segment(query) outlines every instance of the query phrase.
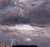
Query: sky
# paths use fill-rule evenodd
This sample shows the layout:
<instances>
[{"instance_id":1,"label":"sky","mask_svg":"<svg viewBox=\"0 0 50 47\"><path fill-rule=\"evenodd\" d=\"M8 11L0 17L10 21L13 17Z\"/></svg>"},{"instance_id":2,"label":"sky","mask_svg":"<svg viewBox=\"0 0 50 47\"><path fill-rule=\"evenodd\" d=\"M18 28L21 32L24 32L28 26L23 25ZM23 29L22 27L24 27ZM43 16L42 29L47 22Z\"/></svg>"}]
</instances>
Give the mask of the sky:
<instances>
[{"instance_id":1,"label":"sky","mask_svg":"<svg viewBox=\"0 0 50 47\"><path fill-rule=\"evenodd\" d=\"M12 0L14 1L10 0L11 1L7 0L0 0L0 44L4 44L3 43L8 45L11 44L11 39L12 39L16 40L18 44L21 44L26 45L24 44L29 45L38 45L38 47L50 47L50 0L19 0L17 3L17 0Z\"/></svg>"}]
</instances>

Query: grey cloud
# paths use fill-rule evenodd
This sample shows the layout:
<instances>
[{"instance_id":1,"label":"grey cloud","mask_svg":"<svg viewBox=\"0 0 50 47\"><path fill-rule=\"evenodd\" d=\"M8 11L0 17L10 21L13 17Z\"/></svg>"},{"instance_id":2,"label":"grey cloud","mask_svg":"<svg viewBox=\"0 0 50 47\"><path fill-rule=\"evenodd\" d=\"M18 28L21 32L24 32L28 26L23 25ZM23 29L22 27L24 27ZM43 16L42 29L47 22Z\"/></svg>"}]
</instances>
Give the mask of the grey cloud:
<instances>
[{"instance_id":1,"label":"grey cloud","mask_svg":"<svg viewBox=\"0 0 50 47\"><path fill-rule=\"evenodd\" d=\"M40 0L34 2L38 2L36 3L41 2L43 2L39 4L41 5L36 5L36 7L29 8L31 7L27 6L29 7L24 6L26 7L23 6L22 10L23 9L24 16L22 17L23 14L21 15L18 14L22 12L20 12L20 7L15 7L17 6L12 7L8 7L4 9L0 10L0 24L5 25L3 24L7 25L11 25L12 23L12 25L17 24L23 23L22 24L24 23L25 24L29 23L28 24L40 26L41 25L49 25L50 23L50 14L49 7L50 9L49 4L49 0L48 1L44 0L46 1ZM29 3L28 4L29 6ZM48 7L47 8L47 6L48 6ZM28 13L27 14L27 12L28 12Z\"/></svg>"},{"instance_id":2,"label":"grey cloud","mask_svg":"<svg viewBox=\"0 0 50 47\"><path fill-rule=\"evenodd\" d=\"M6 12L4 13L0 13L0 24L6 24L4 25L8 24L12 25L10 24L15 24L20 23L18 24L22 23L26 24L24 23L28 24L26 23L34 25L35 23L35 25L38 24L42 25L49 24L50 24L50 11L45 9L44 7L43 9L40 7L33 9L33 11L28 12L30 13L25 13L25 16L21 17L21 15L16 14L16 11L15 13L9 12L11 13Z\"/></svg>"},{"instance_id":3,"label":"grey cloud","mask_svg":"<svg viewBox=\"0 0 50 47\"><path fill-rule=\"evenodd\" d=\"M35 24L33 23L37 24L35 23L43 25L48 24L50 24L50 11L49 11L44 8L43 9L38 7L38 8L32 11L28 14L28 19L32 19L30 21L30 23Z\"/></svg>"},{"instance_id":4,"label":"grey cloud","mask_svg":"<svg viewBox=\"0 0 50 47\"><path fill-rule=\"evenodd\" d=\"M29 19L22 17L23 16L18 14L20 13L18 8L16 7L9 7L5 9L0 11L0 24L4 24L2 25L6 24L4 25L8 24L6 25L10 24L9 25L13 24L22 23L28 23L29 21Z\"/></svg>"}]
</instances>

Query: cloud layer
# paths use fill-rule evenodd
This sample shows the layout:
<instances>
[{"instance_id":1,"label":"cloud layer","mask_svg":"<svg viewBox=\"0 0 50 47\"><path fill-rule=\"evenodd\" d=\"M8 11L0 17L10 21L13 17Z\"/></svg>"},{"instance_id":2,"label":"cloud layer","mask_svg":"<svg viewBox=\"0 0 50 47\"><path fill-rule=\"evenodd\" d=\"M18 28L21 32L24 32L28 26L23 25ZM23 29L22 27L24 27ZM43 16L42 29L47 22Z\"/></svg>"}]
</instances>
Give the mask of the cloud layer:
<instances>
[{"instance_id":1,"label":"cloud layer","mask_svg":"<svg viewBox=\"0 0 50 47\"><path fill-rule=\"evenodd\" d=\"M19 7L18 6L11 7L11 6L7 7L1 10L0 10L0 24L3 24L4 23L4 24L10 24L11 25L11 24L16 24L19 23L19 24L22 23L23 24L24 23L25 24L26 23L27 24L27 23L32 25L49 25L50 24L50 10L49 9L50 8L50 2L45 0L43 1L43 0L34 1L34 0L31 1L29 0L28 1L23 1L27 3L23 3L22 1L21 3L23 3L23 4L20 4L20 2L19 2ZM33 1L35 5L33 5ZM30 4L29 2L31 2ZM32 3L32 4L31 4ZM28 4L28 5L27 4ZM22 5L22 6L21 6ZM4 15L4 16L3 16ZM41 20L40 20L41 19Z\"/></svg>"},{"instance_id":2,"label":"cloud layer","mask_svg":"<svg viewBox=\"0 0 50 47\"><path fill-rule=\"evenodd\" d=\"M32 45L33 44L33 45L38 45L40 47L41 46L41 47L44 47L45 46L45 47L49 47L50 46L49 44L50 44L50 28L49 27L48 28L40 28L41 27L31 26L27 24L26 25L22 25L23 24L15 25L15 26L2 26L0 25L0 37L1 39L0 40L2 42L4 43L5 40L5 43L10 44L11 39L16 39L17 42L18 44L24 44L24 45L27 44L27 45L29 44ZM1 40L4 40L4 41ZM6 40L9 40L9 41ZM3 38L5 38L3 39ZM28 28L29 28L29 29ZM6 38L6 39L5 39ZM9 43L8 42L9 42Z\"/></svg>"}]
</instances>

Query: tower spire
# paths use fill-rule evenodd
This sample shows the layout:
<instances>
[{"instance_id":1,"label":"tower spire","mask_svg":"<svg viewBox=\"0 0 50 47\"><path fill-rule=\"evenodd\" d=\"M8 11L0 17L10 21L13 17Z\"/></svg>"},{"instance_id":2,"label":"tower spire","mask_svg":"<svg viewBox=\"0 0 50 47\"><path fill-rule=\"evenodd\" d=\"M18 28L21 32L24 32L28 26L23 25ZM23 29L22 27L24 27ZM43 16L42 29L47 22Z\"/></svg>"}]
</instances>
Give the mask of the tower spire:
<instances>
[{"instance_id":1,"label":"tower spire","mask_svg":"<svg viewBox=\"0 0 50 47\"><path fill-rule=\"evenodd\" d=\"M13 43L13 39L11 39L11 47L12 47Z\"/></svg>"}]
</instances>

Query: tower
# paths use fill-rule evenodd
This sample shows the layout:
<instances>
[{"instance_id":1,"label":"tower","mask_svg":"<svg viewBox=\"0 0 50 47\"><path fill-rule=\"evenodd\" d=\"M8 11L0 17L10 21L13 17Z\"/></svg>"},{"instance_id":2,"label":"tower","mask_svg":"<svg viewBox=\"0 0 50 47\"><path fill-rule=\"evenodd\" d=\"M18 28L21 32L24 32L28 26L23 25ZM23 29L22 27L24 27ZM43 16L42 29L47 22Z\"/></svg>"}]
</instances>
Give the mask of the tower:
<instances>
[{"instance_id":1,"label":"tower","mask_svg":"<svg viewBox=\"0 0 50 47\"><path fill-rule=\"evenodd\" d=\"M13 43L13 39L11 39L11 47L12 47Z\"/></svg>"}]
</instances>

